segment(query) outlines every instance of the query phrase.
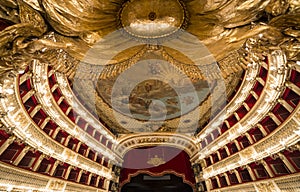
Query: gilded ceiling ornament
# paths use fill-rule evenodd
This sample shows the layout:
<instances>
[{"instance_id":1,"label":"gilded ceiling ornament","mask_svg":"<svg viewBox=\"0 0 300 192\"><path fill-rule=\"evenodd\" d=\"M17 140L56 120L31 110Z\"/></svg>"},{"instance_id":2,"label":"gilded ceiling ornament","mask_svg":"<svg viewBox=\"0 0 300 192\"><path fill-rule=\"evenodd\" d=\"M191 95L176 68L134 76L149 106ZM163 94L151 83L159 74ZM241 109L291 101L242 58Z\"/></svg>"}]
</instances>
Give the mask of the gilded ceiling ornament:
<instances>
[{"instance_id":1,"label":"gilded ceiling ornament","mask_svg":"<svg viewBox=\"0 0 300 192\"><path fill-rule=\"evenodd\" d=\"M266 9L265 9L267 13L272 14L274 16L278 16L286 13L290 5L288 1L289 0L271 0L269 4L267 5Z\"/></svg>"},{"instance_id":2,"label":"gilded ceiling ornament","mask_svg":"<svg viewBox=\"0 0 300 192\"><path fill-rule=\"evenodd\" d=\"M18 8L18 5L16 1L12 0L2 0L0 3L0 18L3 19L4 19L12 23L19 23L20 21L17 8Z\"/></svg>"},{"instance_id":3,"label":"gilded ceiling ornament","mask_svg":"<svg viewBox=\"0 0 300 192\"><path fill-rule=\"evenodd\" d=\"M116 16L121 7L121 1L116 1L113 3L112 1L104 0L99 1L95 0L90 1L88 0L42 0L41 3L42 7L45 12L47 20L56 31L64 35L69 36L79 36L85 33L93 31L106 31L113 32L116 28Z\"/></svg>"},{"instance_id":4,"label":"gilded ceiling ornament","mask_svg":"<svg viewBox=\"0 0 300 192\"><path fill-rule=\"evenodd\" d=\"M41 34L45 33L47 30L47 26L43 18L39 12L34 9L29 5L21 0L18 0L19 10L19 15L21 23L26 23L30 24L41 31Z\"/></svg>"},{"instance_id":5,"label":"gilded ceiling ornament","mask_svg":"<svg viewBox=\"0 0 300 192\"><path fill-rule=\"evenodd\" d=\"M120 12L119 17L120 27L133 37L142 39L146 42L155 39L161 39L171 35L175 33L180 29L184 29L186 26L188 18L187 17L187 11L183 3L178 0L138 0L140 1L135 0L129 1L124 4Z\"/></svg>"}]
</instances>

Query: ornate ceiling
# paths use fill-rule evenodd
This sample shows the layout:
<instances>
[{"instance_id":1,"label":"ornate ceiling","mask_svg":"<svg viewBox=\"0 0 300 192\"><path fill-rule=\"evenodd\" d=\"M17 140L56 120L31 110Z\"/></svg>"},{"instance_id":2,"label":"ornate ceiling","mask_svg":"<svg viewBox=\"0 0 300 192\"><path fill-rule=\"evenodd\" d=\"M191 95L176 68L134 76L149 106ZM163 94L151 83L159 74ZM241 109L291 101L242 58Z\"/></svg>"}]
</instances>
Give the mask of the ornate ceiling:
<instances>
[{"instance_id":1,"label":"ornate ceiling","mask_svg":"<svg viewBox=\"0 0 300 192\"><path fill-rule=\"evenodd\" d=\"M28 60L37 59L46 63L65 75L72 84L71 88L83 102L91 112L115 134L138 132L183 132L191 134L198 132L224 107L240 82L247 67L247 57L251 57L249 47L253 46L255 39L265 42L266 46L279 45L289 52L289 58L297 57L298 52L294 49L293 38L298 38L299 17L297 1L242 1L238 0L222 1L174 0L135 0L131 1L81 0L67 1L47 0L43 1L27 0L22 1L6 0L1 2L1 17L6 21L14 24L1 33L1 55L2 67L1 74L11 70L23 71L29 65Z\"/></svg>"}]
</instances>

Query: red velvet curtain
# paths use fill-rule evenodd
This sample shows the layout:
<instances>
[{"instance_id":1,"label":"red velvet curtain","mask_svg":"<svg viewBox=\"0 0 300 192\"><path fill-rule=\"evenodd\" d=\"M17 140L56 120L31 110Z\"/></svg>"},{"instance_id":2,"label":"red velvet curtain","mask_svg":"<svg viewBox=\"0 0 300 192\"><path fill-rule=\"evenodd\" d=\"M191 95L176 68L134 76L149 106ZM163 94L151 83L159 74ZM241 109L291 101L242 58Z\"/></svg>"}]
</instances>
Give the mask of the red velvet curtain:
<instances>
[{"instance_id":1,"label":"red velvet curtain","mask_svg":"<svg viewBox=\"0 0 300 192\"><path fill-rule=\"evenodd\" d=\"M173 174L182 177L184 182L190 185L194 189L195 181L194 174L189 159L190 159L187 153L179 149L170 147L162 146L157 146L157 147L133 149L126 154L124 158L123 167L121 171L120 180L120 184L121 188L126 183L130 182L130 178L137 175L142 173L144 174L148 174L152 176L161 176L167 174ZM166 163L156 166L152 164L148 161L155 157L159 158Z\"/></svg>"}]
</instances>

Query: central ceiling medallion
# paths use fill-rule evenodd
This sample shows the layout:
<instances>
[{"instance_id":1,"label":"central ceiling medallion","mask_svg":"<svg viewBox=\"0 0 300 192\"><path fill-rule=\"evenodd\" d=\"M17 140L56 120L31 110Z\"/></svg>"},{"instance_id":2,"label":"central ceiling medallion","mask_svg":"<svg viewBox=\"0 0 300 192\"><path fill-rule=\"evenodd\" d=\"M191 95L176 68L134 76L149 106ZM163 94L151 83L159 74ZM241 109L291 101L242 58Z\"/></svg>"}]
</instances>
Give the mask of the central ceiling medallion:
<instances>
[{"instance_id":1,"label":"central ceiling medallion","mask_svg":"<svg viewBox=\"0 0 300 192\"><path fill-rule=\"evenodd\" d=\"M133 0L125 3L120 13L119 19L120 19L121 26L126 32L132 36L139 38L146 39L157 39L166 37L176 33L180 29L184 29L186 24L186 11L183 4L177 0Z\"/></svg>"}]
</instances>

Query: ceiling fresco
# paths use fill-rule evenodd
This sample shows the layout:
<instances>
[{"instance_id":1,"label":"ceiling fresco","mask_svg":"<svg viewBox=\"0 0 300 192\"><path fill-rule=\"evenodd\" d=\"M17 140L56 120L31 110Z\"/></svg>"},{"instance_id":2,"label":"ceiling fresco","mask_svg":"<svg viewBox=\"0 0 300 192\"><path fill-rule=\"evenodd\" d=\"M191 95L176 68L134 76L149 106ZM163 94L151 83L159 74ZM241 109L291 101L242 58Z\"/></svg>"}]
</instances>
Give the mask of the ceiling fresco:
<instances>
[{"instance_id":1,"label":"ceiling fresco","mask_svg":"<svg viewBox=\"0 0 300 192\"><path fill-rule=\"evenodd\" d=\"M133 117L141 120L147 120L151 119L155 120L166 115L166 120L178 117L181 115L185 114L197 107L209 94L209 88L206 81L200 80L191 83L189 78L183 74L175 72L170 72L167 64L157 60L147 60L143 62L143 59L140 64L138 63L128 72L120 77L118 76L114 78L104 79L99 79L96 90L99 96L109 105L114 105L114 108L120 112L128 115L133 114ZM151 79L147 79L143 80L135 75L137 73L147 76L148 73L152 74ZM115 83L124 82L129 82L119 88L114 88ZM127 105L129 102L129 111L127 111ZM149 68L145 71L145 64ZM183 104L179 101L183 99ZM153 112L153 118L150 117ZM197 94L193 94L196 90ZM133 82L140 82L138 83L132 83ZM183 93L180 95L177 93ZM197 102L194 100L200 100Z\"/></svg>"},{"instance_id":2,"label":"ceiling fresco","mask_svg":"<svg viewBox=\"0 0 300 192\"><path fill-rule=\"evenodd\" d=\"M133 66L124 71L112 77L99 78L96 85L97 99L96 105L98 116L104 118L105 116L109 119L115 121L114 128L120 123L119 129L125 126L136 127L143 132L147 127L152 126L153 122L157 126L161 124L173 121L178 121L178 118L187 114L197 108L203 101L207 99L210 94L210 88L207 81L201 78L196 79L188 76L166 60L162 55L162 50L147 51ZM109 107L116 111L102 111L101 109ZM190 123L191 119L186 118L184 122ZM126 116L120 119L121 114ZM120 115L114 115L119 112ZM172 125L175 130L177 123L176 126ZM198 69L200 74L202 72Z\"/></svg>"}]
</instances>

